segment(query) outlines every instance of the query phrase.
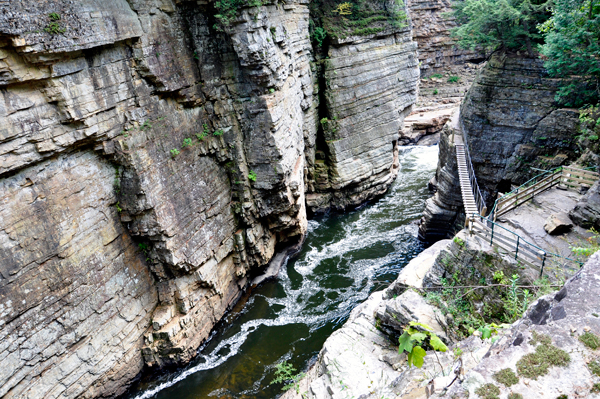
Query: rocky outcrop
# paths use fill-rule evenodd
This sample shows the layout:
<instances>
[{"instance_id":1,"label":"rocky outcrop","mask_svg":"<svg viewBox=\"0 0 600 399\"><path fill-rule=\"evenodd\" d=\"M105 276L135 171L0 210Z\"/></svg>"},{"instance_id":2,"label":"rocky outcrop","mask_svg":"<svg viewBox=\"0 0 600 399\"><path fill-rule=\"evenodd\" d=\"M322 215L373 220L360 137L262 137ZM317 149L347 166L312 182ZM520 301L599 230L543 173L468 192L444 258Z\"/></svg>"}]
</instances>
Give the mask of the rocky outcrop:
<instances>
[{"instance_id":1,"label":"rocky outcrop","mask_svg":"<svg viewBox=\"0 0 600 399\"><path fill-rule=\"evenodd\" d=\"M447 0L408 0L407 2L413 26L414 40L418 43L421 74L426 77L436 73L445 72L449 67L464 64L468 62L477 63L485 60L485 55L482 51L471 49L464 49L456 46L456 40L450 36L451 29L457 26L454 18L448 15L452 10L451 2Z\"/></svg>"},{"instance_id":2,"label":"rocky outcrop","mask_svg":"<svg viewBox=\"0 0 600 399\"><path fill-rule=\"evenodd\" d=\"M460 134L458 112L456 112L450 121L448 121L441 133L439 144L438 166L431 185L435 190L435 194L427 200L419 226L419 238L426 242L434 242L452 235L452 231L459 231L464 225L464 212L455 151L454 135Z\"/></svg>"},{"instance_id":3,"label":"rocky outcrop","mask_svg":"<svg viewBox=\"0 0 600 399\"><path fill-rule=\"evenodd\" d=\"M587 228L591 228L600 229L600 183L596 182L588 191L569 214L570 218L578 225Z\"/></svg>"},{"instance_id":4,"label":"rocky outcrop","mask_svg":"<svg viewBox=\"0 0 600 399\"><path fill-rule=\"evenodd\" d=\"M180 364L189 360L214 325L245 288L250 270L264 265L272 258L277 243L298 241L305 234L304 177L304 119L309 126L313 109L309 42L306 36L308 11L305 5L268 6L243 11L225 33L213 32L209 8L185 3L120 1L103 3L84 1L57 5L43 2L30 9L13 2L2 20L2 125L0 165L3 205L0 229L1 265L1 347L0 397L47 397L110 396L120 393L145 365Z\"/></svg>"},{"instance_id":5,"label":"rocky outcrop","mask_svg":"<svg viewBox=\"0 0 600 399\"><path fill-rule=\"evenodd\" d=\"M305 192L315 193L319 88L308 35L309 13L305 0L239 8L235 18L218 25L213 4L165 0L99 2L85 0L76 2L9 3L0 19L0 199L0 363L0 397L94 397L119 395L145 366L181 365L191 359L212 328L279 248L299 243L307 230ZM397 173L396 143L403 116L414 101L419 70L409 28L339 44L324 71L331 81L322 89L336 127L323 149L328 155L326 202L341 208L384 192Z\"/></svg>"},{"instance_id":6,"label":"rocky outcrop","mask_svg":"<svg viewBox=\"0 0 600 399\"><path fill-rule=\"evenodd\" d=\"M467 373L461 383L453 386L448 391L446 395L463 398L469 397L485 384L492 384L500 395L510 393L524 397L583 397L594 398L599 396L598 387L600 328L597 312L599 295L597 281L600 277L600 255L594 255L577 275L570 279L559 292L540 298L530 306L524 318L515 323L505 338L497 342L477 366ZM511 370L515 377L509 384L503 384L499 373L507 369Z\"/></svg>"},{"instance_id":7,"label":"rocky outcrop","mask_svg":"<svg viewBox=\"0 0 600 399\"><path fill-rule=\"evenodd\" d=\"M556 213L550 215L546 221L546 223L544 226L545 231L549 234L554 235L562 234L569 231L573 226L573 224L569 217L566 213Z\"/></svg>"},{"instance_id":8,"label":"rocky outcrop","mask_svg":"<svg viewBox=\"0 0 600 399\"><path fill-rule=\"evenodd\" d=\"M464 104L461 108L461 116L467 135L473 164L480 186L488 195L488 200L492 201L498 191L505 192L510 190L510 184L520 184L539 173L529 167L545 169L559 166L576 157L578 151L573 134L577 131L578 114L575 110L558 108L554 100L558 82L548 77L542 60L517 54L495 53L483 69L466 96Z\"/></svg>"},{"instance_id":9,"label":"rocky outcrop","mask_svg":"<svg viewBox=\"0 0 600 399\"><path fill-rule=\"evenodd\" d=\"M540 168L545 170L560 166L577 157L579 150L573 137L577 130L578 114L575 110L557 108L554 98L557 88L557 81L548 77L541 60L518 54L495 53L481 70L469 91L460 110L460 121L454 125L465 132L475 173L479 186L490 210L498 192L509 192L513 184L520 185L538 173ZM461 214L462 209L456 200L460 194L457 171L451 172L449 167L454 161L455 154L450 141L441 139L440 144L440 158L437 176L438 185L436 196L428 202L420 227L420 236L429 242L452 234L453 224L449 223ZM448 168L447 180L440 178L440 171Z\"/></svg>"},{"instance_id":10,"label":"rocky outcrop","mask_svg":"<svg viewBox=\"0 0 600 399\"><path fill-rule=\"evenodd\" d=\"M416 44L412 41L410 28L391 28L367 37L353 36L335 40L328 49L328 58L321 60L326 112L320 116L320 128L313 147L308 147L308 184L307 205L313 211L320 212L329 208L340 209L359 204L384 193L398 173L398 138L404 118L410 111L416 100L419 72L416 54Z\"/></svg>"},{"instance_id":11,"label":"rocky outcrop","mask_svg":"<svg viewBox=\"0 0 600 399\"><path fill-rule=\"evenodd\" d=\"M456 106L461 102L474 79L481 63L487 58L486 54L478 49L464 49L457 46L455 39L451 37L450 30L456 26L455 19L448 14L452 11L451 2L447 0L408 0L407 3L413 27L413 36L418 45L418 56L421 74L421 78L419 90L419 99L415 107L418 112Z\"/></svg>"}]
</instances>

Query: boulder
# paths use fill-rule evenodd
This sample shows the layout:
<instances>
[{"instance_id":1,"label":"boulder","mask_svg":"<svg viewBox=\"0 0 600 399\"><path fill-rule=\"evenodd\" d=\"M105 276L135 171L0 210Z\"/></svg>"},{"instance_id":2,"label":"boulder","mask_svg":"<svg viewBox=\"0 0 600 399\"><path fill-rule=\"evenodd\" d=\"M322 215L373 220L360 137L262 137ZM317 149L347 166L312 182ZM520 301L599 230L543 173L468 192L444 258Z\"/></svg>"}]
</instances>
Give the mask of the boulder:
<instances>
[{"instance_id":1,"label":"boulder","mask_svg":"<svg viewBox=\"0 0 600 399\"><path fill-rule=\"evenodd\" d=\"M544 227L545 231L549 234L554 235L558 235L569 231L573 227L573 223L567 214L563 212L555 213L550 215L546 221Z\"/></svg>"},{"instance_id":2,"label":"boulder","mask_svg":"<svg viewBox=\"0 0 600 399\"><path fill-rule=\"evenodd\" d=\"M590 227L600 228L600 182L596 182L588 191L569 214L574 223L585 228L592 228Z\"/></svg>"},{"instance_id":3,"label":"boulder","mask_svg":"<svg viewBox=\"0 0 600 399\"><path fill-rule=\"evenodd\" d=\"M378 328L388 335L395 337L400 336L403 332L403 328L407 326L412 320L432 327L433 332L441 338L444 342L449 342L446 332L447 328L447 322L445 317L438 308L431 306L423 297L413 290L407 290L401 295L395 298L382 302L375 312L375 316Z\"/></svg>"}]
</instances>

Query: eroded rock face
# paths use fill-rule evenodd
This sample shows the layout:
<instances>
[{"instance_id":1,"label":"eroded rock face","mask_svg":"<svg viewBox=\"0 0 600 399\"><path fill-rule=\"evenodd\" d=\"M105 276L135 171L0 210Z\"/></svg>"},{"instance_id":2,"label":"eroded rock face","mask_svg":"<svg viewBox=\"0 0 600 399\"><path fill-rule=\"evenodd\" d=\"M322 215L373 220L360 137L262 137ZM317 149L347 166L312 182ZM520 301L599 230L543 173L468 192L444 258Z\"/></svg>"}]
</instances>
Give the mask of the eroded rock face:
<instances>
[{"instance_id":1,"label":"eroded rock face","mask_svg":"<svg viewBox=\"0 0 600 399\"><path fill-rule=\"evenodd\" d=\"M588 191L569 214L570 217L576 224L585 228L600 228L600 183L596 182Z\"/></svg>"},{"instance_id":2,"label":"eroded rock face","mask_svg":"<svg viewBox=\"0 0 600 399\"><path fill-rule=\"evenodd\" d=\"M309 147L307 152L308 170L308 183L307 205L315 212L321 212L329 208L340 209L359 204L384 193L398 174L398 139L404 118L410 111L416 100L419 73L415 42L411 39L411 30L406 27L401 29L389 29L375 36L367 37L350 37L334 42L329 49L328 59L321 60L325 84L324 91L326 115L321 118L319 132L323 137L315 139L313 147Z\"/></svg>"},{"instance_id":3,"label":"eroded rock face","mask_svg":"<svg viewBox=\"0 0 600 399\"><path fill-rule=\"evenodd\" d=\"M563 394L569 397L587 397L592 398L600 396L593 388L597 380L593 367L598 361L598 351L585 345L585 333L594 334L597 338L600 333L600 323L597 314L598 304L597 281L600 277L600 257L594 254L577 275L570 279L559 292L542 297L532 304L523 318L515 324L507 338L496 343L478 365L466 375L462 383L452 387L447 394L465 398L485 383L495 384L503 395L510 392L518 393L525 397L558 397ZM536 351L542 345L548 345L568 353L568 361L561 365L550 365L547 371L536 376L526 372L520 363L525 356ZM494 374L507 367L517 374L518 380L509 388L495 381Z\"/></svg>"},{"instance_id":4,"label":"eroded rock face","mask_svg":"<svg viewBox=\"0 0 600 399\"><path fill-rule=\"evenodd\" d=\"M460 116L466 133L475 174L487 205L491 209L497 193L511 191L511 185L520 185L538 173L540 169L548 170L568 163L578 156L574 135L577 130L578 114L575 110L557 108L554 98L558 83L547 76L542 60L517 54L495 53L491 57L470 88L460 109ZM455 152L450 141L440 140L440 159L437 178L439 184L435 199L428 202L420 228L420 236L429 242L451 235L454 225L448 222L461 217L462 206L453 200L460 195L457 170L451 171L448 166L455 161ZM448 169L448 174L440 176L439 170Z\"/></svg>"},{"instance_id":5,"label":"eroded rock face","mask_svg":"<svg viewBox=\"0 0 600 399\"><path fill-rule=\"evenodd\" d=\"M433 242L449 237L453 231L462 229L464 222L464 214L454 141L454 135L460 133L457 111L444 127L440 135L438 163L435 178L435 194L427 200L419 226L419 238L427 242Z\"/></svg>"},{"instance_id":6,"label":"eroded rock face","mask_svg":"<svg viewBox=\"0 0 600 399\"><path fill-rule=\"evenodd\" d=\"M193 357L198 346L245 286L249 270L266 264L273 256L277 242L296 242L307 230L304 200L304 122L313 108L308 35L308 10L301 4L244 11L226 33L215 33L203 7L168 2L83 2L61 4L40 3L30 10L20 3L12 3L1 24L3 65L0 153L2 271L0 286L2 331L0 397L95 396L118 394L147 365L181 364ZM44 31L55 22L61 35Z\"/></svg>"},{"instance_id":7,"label":"eroded rock face","mask_svg":"<svg viewBox=\"0 0 600 399\"><path fill-rule=\"evenodd\" d=\"M489 194L490 202L497 191L510 192L510 184L520 184L539 172L530 170L530 166L547 169L559 166L576 157L576 147L573 135L577 131L578 113L570 109L558 109L554 99L558 83L548 77L542 60L515 54L496 53L490 59L472 86L461 109L461 116L467 133L473 163L480 187Z\"/></svg>"},{"instance_id":8,"label":"eroded rock face","mask_svg":"<svg viewBox=\"0 0 600 399\"><path fill-rule=\"evenodd\" d=\"M91 397L119 395L145 366L180 365L194 356L199 345L248 284L250 274L269 263L277 245L297 244L306 233L306 191L314 193L315 151L318 121L317 79L308 36L309 13L306 0L241 9L235 19L221 31L214 30L213 5L171 0L116 0L105 2L86 0L74 2L10 2L0 20L0 174L0 328L0 397ZM331 80L326 97L338 125L337 136L327 147L332 160L323 207L345 207L384 192L397 173L396 142L404 114L415 100L418 71L414 44L408 30L339 46L326 69Z\"/></svg>"}]
</instances>

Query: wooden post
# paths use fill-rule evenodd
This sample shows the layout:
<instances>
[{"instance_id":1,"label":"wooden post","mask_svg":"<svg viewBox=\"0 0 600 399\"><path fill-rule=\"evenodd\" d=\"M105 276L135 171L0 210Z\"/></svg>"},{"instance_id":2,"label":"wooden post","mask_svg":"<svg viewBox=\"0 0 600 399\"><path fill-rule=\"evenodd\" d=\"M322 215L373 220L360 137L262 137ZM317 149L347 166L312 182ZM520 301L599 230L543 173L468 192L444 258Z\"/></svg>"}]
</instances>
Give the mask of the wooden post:
<instances>
[{"instance_id":1,"label":"wooden post","mask_svg":"<svg viewBox=\"0 0 600 399\"><path fill-rule=\"evenodd\" d=\"M517 240L515 254L515 260L517 260L518 254L519 244L520 236L517 235Z\"/></svg>"}]
</instances>

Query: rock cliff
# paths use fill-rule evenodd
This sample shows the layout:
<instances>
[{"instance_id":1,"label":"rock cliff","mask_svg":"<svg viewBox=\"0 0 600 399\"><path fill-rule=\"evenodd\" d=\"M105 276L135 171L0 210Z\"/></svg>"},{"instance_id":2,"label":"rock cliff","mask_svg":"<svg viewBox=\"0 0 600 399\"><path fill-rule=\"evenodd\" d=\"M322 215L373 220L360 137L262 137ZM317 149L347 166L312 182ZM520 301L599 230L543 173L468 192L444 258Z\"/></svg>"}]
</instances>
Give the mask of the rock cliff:
<instances>
[{"instance_id":1,"label":"rock cliff","mask_svg":"<svg viewBox=\"0 0 600 399\"><path fill-rule=\"evenodd\" d=\"M214 3L163 0L9 2L0 18L0 199L0 363L0 397L95 397L119 395L145 366L179 365L189 360L215 324L246 288L249 278L269 262L277 249L300 242L306 231L306 203L314 210L355 205L385 191L397 173L397 140L403 117L415 101L418 71L415 47L408 26L331 44L329 60L321 66L314 62L309 36L309 12L306 0L241 7L230 21L218 20ZM318 95L327 103L328 129L321 129ZM320 69L326 82L319 86ZM317 129L325 135L318 141Z\"/></svg>"},{"instance_id":2,"label":"rock cliff","mask_svg":"<svg viewBox=\"0 0 600 399\"><path fill-rule=\"evenodd\" d=\"M417 98L417 88L419 73L415 42L408 22L401 25L388 22L389 14L408 12L405 6L384 4L373 2L365 2L373 8L369 13L385 19L379 28L371 28L375 33L358 33L343 25L347 22L322 16L322 22L331 31L339 30L336 37L333 33L319 55L318 68L320 75L321 104L318 130L307 150L308 173L307 186L307 206L316 213L330 208L341 209L359 204L384 193L398 173L398 139L404 118L409 114Z\"/></svg>"},{"instance_id":3,"label":"rock cliff","mask_svg":"<svg viewBox=\"0 0 600 399\"><path fill-rule=\"evenodd\" d=\"M548 77L541 60L518 54L495 53L481 70L470 88L460 109L460 119L463 125L457 122L455 129L464 129L468 141L474 169L480 187L490 210L498 192L507 192L512 190L511 186L520 184L540 173L540 169L548 170L576 159L580 152L574 137L577 130L578 114L576 110L559 108L554 100L558 82ZM450 141L443 139L440 143L440 159L436 178L439 186L434 198L428 202L420 228L420 236L429 242L452 234L450 221L460 219L462 211L455 200L461 193L449 191L458 189L458 175L456 170L451 171L449 166L455 161L455 152ZM443 224L447 226L444 233ZM435 226L442 226L441 230Z\"/></svg>"}]
</instances>

